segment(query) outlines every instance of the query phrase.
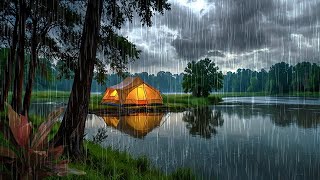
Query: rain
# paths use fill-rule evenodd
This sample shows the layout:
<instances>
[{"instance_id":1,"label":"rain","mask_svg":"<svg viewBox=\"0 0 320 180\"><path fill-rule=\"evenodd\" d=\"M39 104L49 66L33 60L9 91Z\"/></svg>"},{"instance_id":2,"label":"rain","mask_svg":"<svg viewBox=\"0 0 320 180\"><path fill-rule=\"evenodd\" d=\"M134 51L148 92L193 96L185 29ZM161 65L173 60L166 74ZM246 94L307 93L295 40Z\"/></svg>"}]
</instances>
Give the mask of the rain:
<instances>
[{"instance_id":1,"label":"rain","mask_svg":"<svg viewBox=\"0 0 320 180\"><path fill-rule=\"evenodd\" d=\"M113 0L51 0L1 0L0 7L0 179L209 179L320 179L320 158L319 147L320 135L320 0Z\"/></svg>"}]
</instances>

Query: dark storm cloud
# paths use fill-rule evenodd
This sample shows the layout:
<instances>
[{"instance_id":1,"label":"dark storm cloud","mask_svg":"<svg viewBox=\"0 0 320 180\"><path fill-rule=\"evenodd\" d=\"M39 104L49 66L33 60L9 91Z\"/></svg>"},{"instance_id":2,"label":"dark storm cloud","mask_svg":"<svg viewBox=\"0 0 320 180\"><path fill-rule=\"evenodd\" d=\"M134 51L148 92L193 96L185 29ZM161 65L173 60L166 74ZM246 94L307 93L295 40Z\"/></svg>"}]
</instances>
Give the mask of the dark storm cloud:
<instances>
[{"instance_id":1,"label":"dark storm cloud","mask_svg":"<svg viewBox=\"0 0 320 180\"><path fill-rule=\"evenodd\" d=\"M320 0L308 0L308 1L296 0L201 0L207 4L200 9L192 4L188 5L182 0L172 0L172 9L163 16L157 15L154 18L154 24L153 28L141 28L139 19L129 26L128 33L124 33L136 43L143 51L140 62L143 62L145 67L152 66L156 66L158 61L162 68L167 68L174 71L176 69L171 65L179 61L186 61L195 60L205 57L210 57L215 58L218 64L227 69L245 67L267 68L274 63L281 61L285 61L291 63L307 60L314 62L319 62L320 14ZM189 1L189 3L198 2L195 0ZM136 63L133 67L139 67ZM131 33L141 31L141 33Z\"/></svg>"},{"instance_id":2,"label":"dark storm cloud","mask_svg":"<svg viewBox=\"0 0 320 180\"><path fill-rule=\"evenodd\" d=\"M225 56L222 52L215 50L216 51L211 51L207 53L208 56L219 57L225 57Z\"/></svg>"},{"instance_id":3,"label":"dark storm cloud","mask_svg":"<svg viewBox=\"0 0 320 180\"><path fill-rule=\"evenodd\" d=\"M272 12L274 5L272 1L268 0L226 0L222 1L212 1L215 5L215 10L210 11L201 16L200 20L194 22L198 24L194 26L194 30L187 27L183 28L191 31L187 33L180 38L175 39L172 44L177 50L178 54L182 57L191 59L200 57L204 53L212 49L228 51L243 51L261 47L267 43L267 37L261 26L261 16L270 14ZM187 22L191 20L190 19L186 19L182 20ZM197 52L190 51L191 47ZM179 24L176 22L172 24ZM189 22L184 24L190 24Z\"/></svg>"}]
</instances>

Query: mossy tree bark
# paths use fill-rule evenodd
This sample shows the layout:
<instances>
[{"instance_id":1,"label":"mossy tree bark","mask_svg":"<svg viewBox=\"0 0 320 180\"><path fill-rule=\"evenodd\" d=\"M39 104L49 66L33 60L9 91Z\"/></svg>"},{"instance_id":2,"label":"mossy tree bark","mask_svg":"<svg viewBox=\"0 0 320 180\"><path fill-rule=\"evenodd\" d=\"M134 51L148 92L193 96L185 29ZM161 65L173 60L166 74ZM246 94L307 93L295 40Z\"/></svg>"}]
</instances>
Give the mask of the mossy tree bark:
<instances>
[{"instance_id":1,"label":"mossy tree bark","mask_svg":"<svg viewBox=\"0 0 320 180\"><path fill-rule=\"evenodd\" d=\"M96 59L97 41L99 37L100 22L101 18L102 10L102 6L103 0L89 0L88 2L84 25L81 40L80 53L78 61L77 68L75 72L74 80L71 93L69 99L68 105L60 127L53 141L54 145L65 145L68 153L75 158L80 158L83 154L83 140L85 124L86 119L88 112L88 106L90 98L91 86L93 75L94 66Z\"/></svg>"},{"instance_id":2,"label":"mossy tree bark","mask_svg":"<svg viewBox=\"0 0 320 180\"><path fill-rule=\"evenodd\" d=\"M16 49L18 41L18 27L19 17L17 14L16 18L12 34L12 43L10 47L10 49L7 60L7 64L5 68L4 79L3 87L1 92L0 103L0 111L4 110L4 103L7 101L8 97L9 90L11 86L12 74L12 69L13 65L16 55Z\"/></svg>"},{"instance_id":3,"label":"mossy tree bark","mask_svg":"<svg viewBox=\"0 0 320 180\"><path fill-rule=\"evenodd\" d=\"M22 97L23 86L24 68L24 62L25 58L24 58L25 38L25 31L26 11L26 5L25 0L19 0L19 15L18 36L17 60L15 66L15 73L14 86L12 100L12 106L16 112L20 112L21 111Z\"/></svg>"},{"instance_id":4,"label":"mossy tree bark","mask_svg":"<svg viewBox=\"0 0 320 180\"><path fill-rule=\"evenodd\" d=\"M29 70L28 79L27 81L25 93L23 101L23 109L22 114L26 115L26 114L29 110L31 99L32 90L33 86L33 82L35 77L35 72L37 65L37 55L38 57L37 48L38 44L37 25L38 24L36 19L34 19L32 23L32 28L31 47L31 59L29 65Z\"/></svg>"}]
</instances>

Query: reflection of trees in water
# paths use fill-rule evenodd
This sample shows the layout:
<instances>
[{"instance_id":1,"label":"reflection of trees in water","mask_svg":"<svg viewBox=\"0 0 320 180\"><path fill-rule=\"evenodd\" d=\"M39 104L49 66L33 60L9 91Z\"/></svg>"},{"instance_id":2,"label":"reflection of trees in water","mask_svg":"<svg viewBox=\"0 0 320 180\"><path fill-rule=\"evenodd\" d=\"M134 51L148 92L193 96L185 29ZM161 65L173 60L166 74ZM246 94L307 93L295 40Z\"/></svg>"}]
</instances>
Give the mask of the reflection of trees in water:
<instances>
[{"instance_id":1,"label":"reflection of trees in water","mask_svg":"<svg viewBox=\"0 0 320 180\"><path fill-rule=\"evenodd\" d=\"M271 121L280 126L287 126L294 123L298 126L304 128L313 128L317 127L320 123L320 116L319 111L313 110L312 109L314 108L310 107L305 107L301 109L297 108L289 108L285 106L280 106L272 108L274 111L273 116L270 117Z\"/></svg>"},{"instance_id":2,"label":"reflection of trees in water","mask_svg":"<svg viewBox=\"0 0 320 180\"><path fill-rule=\"evenodd\" d=\"M288 126L292 124L296 124L300 127L305 128L312 128L317 127L320 123L320 111L319 107L315 106L306 106L302 107L297 105L258 105L254 106L248 105L241 106L227 107L223 107L217 108L228 114L238 116L240 120L243 118L248 119L253 116L257 116L263 118L270 118L271 122L272 122L278 126L282 126L283 127Z\"/></svg>"},{"instance_id":3,"label":"reflection of trees in water","mask_svg":"<svg viewBox=\"0 0 320 180\"><path fill-rule=\"evenodd\" d=\"M211 108L205 107L207 108L199 108L193 109L184 113L182 120L187 123L186 128L189 129L190 134L195 135L199 135L202 137L207 138L211 138L211 136L217 133L216 129L215 128L223 125L224 121L222 116L221 111L213 110Z\"/></svg>"}]
</instances>

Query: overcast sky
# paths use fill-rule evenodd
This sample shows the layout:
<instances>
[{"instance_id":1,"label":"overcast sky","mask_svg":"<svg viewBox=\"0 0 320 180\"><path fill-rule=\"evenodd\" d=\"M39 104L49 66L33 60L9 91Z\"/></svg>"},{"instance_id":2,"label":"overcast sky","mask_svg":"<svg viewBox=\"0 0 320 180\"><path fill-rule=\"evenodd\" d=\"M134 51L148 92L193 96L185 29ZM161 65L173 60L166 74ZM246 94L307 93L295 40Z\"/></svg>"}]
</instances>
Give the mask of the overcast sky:
<instances>
[{"instance_id":1,"label":"overcast sky","mask_svg":"<svg viewBox=\"0 0 320 180\"><path fill-rule=\"evenodd\" d=\"M139 60L129 66L129 72L140 72L145 71L151 73L155 73L161 70L176 73L182 72L187 62L207 57L215 61L223 72L230 71L234 71L239 68L248 68L256 70L263 68L268 69L272 64L283 61L293 64L301 61L320 62L320 55L319 51L320 45L320 0L171 0L171 11L166 11L164 15L156 15L153 19L153 26L149 28L141 26L139 18L135 18L133 23L127 24L122 28L121 33L138 46L143 51Z\"/></svg>"}]
</instances>

